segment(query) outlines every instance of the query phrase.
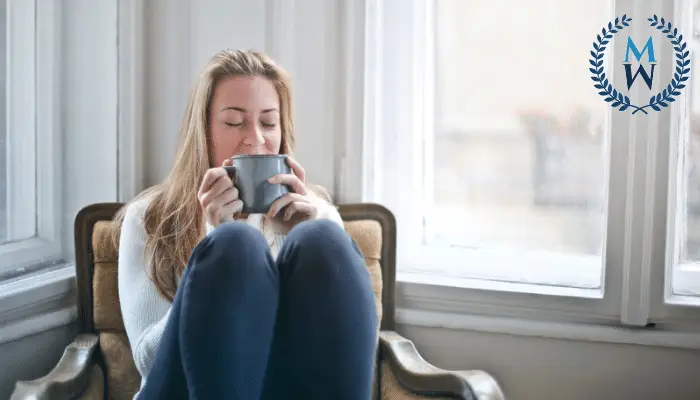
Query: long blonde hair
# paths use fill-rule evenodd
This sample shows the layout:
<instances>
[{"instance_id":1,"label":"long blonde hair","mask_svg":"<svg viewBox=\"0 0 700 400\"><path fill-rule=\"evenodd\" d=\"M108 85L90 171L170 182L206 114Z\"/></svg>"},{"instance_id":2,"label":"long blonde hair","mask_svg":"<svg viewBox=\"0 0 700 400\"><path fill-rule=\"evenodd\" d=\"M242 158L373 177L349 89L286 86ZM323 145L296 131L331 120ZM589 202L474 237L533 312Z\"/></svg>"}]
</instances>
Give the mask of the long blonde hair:
<instances>
[{"instance_id":1,"label":"long blonde hair","mask_svg":"<svg viewBox=\"0 0 700 400\"><path fill-rule=\"evenodd\" d=\"M286 72L267 56L256 51L223 50L212 57L192 88L180 132L179 143L173 166L164 182L148 189L137 196L132 202L147 197L151 200L144 216L144 224L147 235L145 254L151 278L161 295L172 302L177 288L177 278L182 274L192 251L204 235L204 223L203 214L196 196L201 181L206 171L212 167L209 132L209 113L215 86L222 78L234 76L263 76L273 83L279 95L282 138L279 154L291 154L295 140L293 119L290 80ZM123 207L115 217L115 243L118 243L118 233L127 207Z\"/></svg>"}]
</instances>

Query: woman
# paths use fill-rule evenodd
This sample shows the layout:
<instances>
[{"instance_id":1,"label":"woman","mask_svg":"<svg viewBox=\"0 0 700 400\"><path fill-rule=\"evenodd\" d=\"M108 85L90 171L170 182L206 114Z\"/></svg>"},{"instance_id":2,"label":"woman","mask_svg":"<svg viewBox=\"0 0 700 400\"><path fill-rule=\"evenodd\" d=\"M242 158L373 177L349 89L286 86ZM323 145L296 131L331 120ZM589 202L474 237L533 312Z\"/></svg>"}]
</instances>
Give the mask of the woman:
<instances>
[{"instance_id":1,"label":"woman","mask_svg":"<svg viewBox=\"0 0 700 400\"><path fill-rule=\"evenodd\" d=\"M336 208L306 185L304 169L291 157L286 158L294 174L277 175L271 181L288 185L292 192L277 200L268 213L241 218L242 203L230 178L220 166L230 164L229 157L240 154L291 154L294 141L290 84L285 72L266 56L252 51L223 51L214 56L200 75L190 95L174 165L165 181L138 196L116 217L121 226L119 253L119 294L123 318L136 366L142 378L138 399L346 399L361 400L370 399L376 340L377 318L370 278L359 250L345 230Z\"/></svg>"}]
</instances>

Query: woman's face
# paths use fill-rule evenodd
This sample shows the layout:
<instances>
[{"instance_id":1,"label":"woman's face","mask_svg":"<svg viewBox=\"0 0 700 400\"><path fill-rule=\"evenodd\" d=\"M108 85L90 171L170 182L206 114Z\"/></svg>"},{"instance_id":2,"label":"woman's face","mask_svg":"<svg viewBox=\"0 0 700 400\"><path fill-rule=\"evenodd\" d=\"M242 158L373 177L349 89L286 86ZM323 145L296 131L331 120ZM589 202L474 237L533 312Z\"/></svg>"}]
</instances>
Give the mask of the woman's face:
<instances>
[{"instance_id":1,"label":"woman's face","mask_svg":"<svg viewBox=\"0 0 700 400\"><path fill-rule=\"evenodd\" d=\"M270 81L263 77L238 76L224 78L219 81L215 87L210 110L209 121L209 133L211 137L211 150L213 157L214 167L222 166L223 161L235 155L256 154L278 154L280 149L282 134L280 123L280 107L278 94L274 86Z\"/></svg>"}]
</instances>

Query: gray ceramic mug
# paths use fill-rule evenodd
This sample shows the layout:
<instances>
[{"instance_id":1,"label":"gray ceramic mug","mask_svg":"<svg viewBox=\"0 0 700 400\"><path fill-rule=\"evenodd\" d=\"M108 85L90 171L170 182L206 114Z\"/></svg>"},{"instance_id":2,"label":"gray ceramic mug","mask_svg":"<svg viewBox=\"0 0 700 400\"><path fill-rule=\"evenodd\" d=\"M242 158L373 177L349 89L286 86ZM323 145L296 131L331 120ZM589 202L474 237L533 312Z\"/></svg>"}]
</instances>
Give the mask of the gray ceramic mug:
<instances>
[{"instance_id":1,"label":"gray ceramic mug","mask_svg":"<svg viewBox=\"0 0 700 400\"><path fill-rule=\"evenodd\" d=\"M278 174L292 174L291 170L286 161L286 155L239 155L231 158L233 165L224 167L228 173L234 180L234 186L239 190L239 198L243 203L242 214L261 213L266 213L275 201L290 191L284 184L271 184L266 180Z\"/></svg>"}]
</instances>

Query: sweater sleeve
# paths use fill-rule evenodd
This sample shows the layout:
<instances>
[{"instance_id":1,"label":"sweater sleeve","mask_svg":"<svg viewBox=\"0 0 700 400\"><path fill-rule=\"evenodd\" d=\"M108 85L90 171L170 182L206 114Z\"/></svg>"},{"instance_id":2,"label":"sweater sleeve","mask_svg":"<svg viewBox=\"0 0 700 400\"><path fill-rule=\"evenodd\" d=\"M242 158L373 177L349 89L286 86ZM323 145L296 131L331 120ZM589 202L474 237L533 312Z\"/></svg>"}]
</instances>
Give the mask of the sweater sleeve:
<instances>
[{"instance_id":1,"label":"sweater sleeve","mask_svg":"<svg viewBox=\"0 0 700 400\"><path fill-rule=\"evenodd\" d=\"M332 204L320 200L319 215L316 217L319 219L327 219L332 221L338 224L341 228L345 229L343 221L336 207Z\"/></svg>"},{"instance_id":2,"label":"sweater sleeve","mask_svg":"<svg viewBox=\"0 0 700 400\"><path fill-rule=\"evenodd\" d=\"M317 219L328 219L338 224L341 228L345 229L343 220L339 213L337 207L333 204L329 193L321 186L309 184L308 186L309 190L308 194L318 204L318 212Z\"/></svg>"},{"instance_id":3,"label":"sweater sleeve","mask_svg":"<svg viewBox=\"0 0 700 400\"><path fill-rule=\"evenodd\" d=\"M147 203L144 199L129 205L124 218L120 237L118 271L118 285L121 310L127 335L131 346L133 358L138 371L144 379L149 373L169 315L171 304L159 294L154 284L148 276L145 255L146 234L143 221Z\"/></svg>"}]
</instances>

